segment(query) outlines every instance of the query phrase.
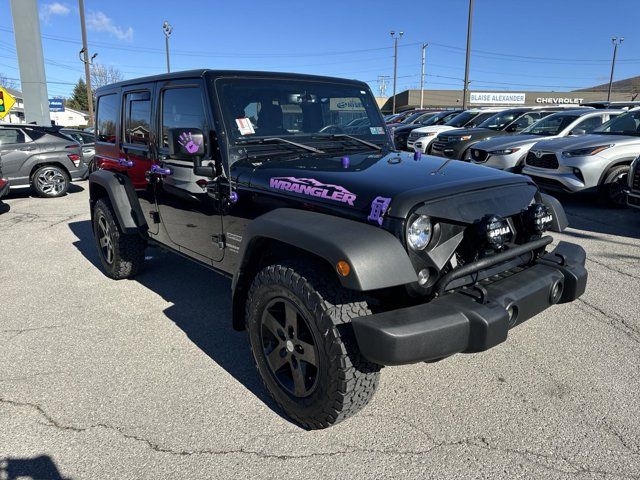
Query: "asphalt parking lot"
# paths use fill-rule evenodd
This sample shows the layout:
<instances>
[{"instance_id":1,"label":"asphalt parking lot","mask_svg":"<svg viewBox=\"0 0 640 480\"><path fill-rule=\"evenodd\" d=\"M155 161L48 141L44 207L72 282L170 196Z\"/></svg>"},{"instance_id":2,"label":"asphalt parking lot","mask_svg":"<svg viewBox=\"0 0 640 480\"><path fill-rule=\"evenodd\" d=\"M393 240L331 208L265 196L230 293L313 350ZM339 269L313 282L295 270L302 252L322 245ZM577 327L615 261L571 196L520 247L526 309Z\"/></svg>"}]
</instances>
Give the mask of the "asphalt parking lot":
<instances>
[{"instance_id":1,"label":"asphalt parking lot","mask_svg":"<svg viewBox=\"0 0 640 480\"><path fill-rule=\"evenodd\" d=\"M98 267L89 218L87 183L81 181L63 198L49 200L13 193L4 201L11 209L0 217L0 470L38 478L335 478L640 478L640 212L600 208L589 199L575 199L565 202L572 228L555 238L577 242L587 250L590 279L586 294L576 303L554 307L511 332L509 341L483 354L459 355L437 363L385 368L376 398L362 413L326 431L305 431L286 420L265 394L251 360L245 335L230 328L230 282L196 265L159 250L149 250L147 268L137 279L117 282L106 278Z\"/></svg>"}]
</instances>

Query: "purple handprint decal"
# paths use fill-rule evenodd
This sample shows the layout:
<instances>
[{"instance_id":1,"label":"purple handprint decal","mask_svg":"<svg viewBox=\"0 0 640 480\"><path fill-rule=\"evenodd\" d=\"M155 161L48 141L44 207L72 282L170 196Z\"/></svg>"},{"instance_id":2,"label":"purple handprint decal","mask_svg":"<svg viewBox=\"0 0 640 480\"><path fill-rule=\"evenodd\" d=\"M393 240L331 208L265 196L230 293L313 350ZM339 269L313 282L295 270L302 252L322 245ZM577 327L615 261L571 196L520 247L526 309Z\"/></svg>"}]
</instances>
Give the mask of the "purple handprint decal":
<instances>
[{"instance_id":1,"label":"purple handprint decal","mask_svg":"<svg viewBox=\"0 0 640 480\"><path fill-rule=\"evenodd\" d=\"M179 136L178 143L184 147L189 154L193 154L199 150L202 142L202 140L198 139L194 139L191 132L184 132Z\"/></svg>"}]
</instances>

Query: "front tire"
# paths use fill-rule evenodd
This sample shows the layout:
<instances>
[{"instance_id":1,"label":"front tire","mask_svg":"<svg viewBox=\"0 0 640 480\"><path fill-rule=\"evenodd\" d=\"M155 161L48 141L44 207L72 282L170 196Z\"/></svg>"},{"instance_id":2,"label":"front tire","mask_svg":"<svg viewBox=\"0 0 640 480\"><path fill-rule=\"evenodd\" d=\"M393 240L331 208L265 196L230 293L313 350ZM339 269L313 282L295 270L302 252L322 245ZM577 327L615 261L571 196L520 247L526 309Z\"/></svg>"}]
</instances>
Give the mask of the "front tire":
<instances>
[{"instance_id":1,"label":"front tire","mask_svg":"<svg viewBox=\"0 0 640 480\"><path fill-rule=\"evenodd\" d=\"M631 166L625 165L612 167L607 173L603 182L600 186L599 191L601 200L606 204L613 207L621 207L626 206L626 196L624 192L627 182L627 177Z\"/></svg>"},{"instance_id":2,"label":"front tire","mask_svg":"<svg viewBox=\"0 0 640 480\"><path fill-rule=\"evenodd\" d=\"M101 198L95 203L93 214L93 230L99 257L106 275L116 280L134 277L142 267L144 260L145 241L137 234L127 234L123 232L117 221L109 201L105 198Z\"/></svg>"},{"instance_id":3,"label":"front tire","mask_svg":"<svg viewBox=\"0 0 640 480\"><path fill-rule=\"evenodd\" d=\"M70 178L66 171L60 167L55 165L43 165L34 172L31 178L31 186L40 197L49 198L54 198L62 196L67 193L70 183Z\"/></svg>"},{"instance_id":4,"label":"front tire","mask_svg":"<svg viewBox=\"0 0 640 480\"><path fill-rule=\"evenodd\" d=\"M281 408L296 422L308 429L326 428L351 416L366 406L375 393L379 378L380 366L363 358L360 353L350 324L351 319L371 313L366 301L357 294L342 288L333 274L320 275L317 269L292 263L267 266L256 275L249 291L246 307L246 321L250 344L257 369L268 391Z\"/></svg>"}]
</instances>

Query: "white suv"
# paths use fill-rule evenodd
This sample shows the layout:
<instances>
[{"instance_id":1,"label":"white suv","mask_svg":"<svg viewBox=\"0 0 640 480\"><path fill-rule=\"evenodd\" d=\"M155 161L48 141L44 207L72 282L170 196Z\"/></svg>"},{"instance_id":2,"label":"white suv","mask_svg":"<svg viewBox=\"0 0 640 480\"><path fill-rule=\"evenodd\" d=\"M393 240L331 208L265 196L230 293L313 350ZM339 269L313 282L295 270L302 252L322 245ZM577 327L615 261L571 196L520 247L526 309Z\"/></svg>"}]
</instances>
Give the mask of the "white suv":
<instances>
[{"instance_id":1,"label":"white suv","mask_svg":"<svg viewBox=\"0 0 640 480\"><path fill-rule=\"evenodd\" d=\"M423 153L427 153L431 144L439 134L446 131L464 128L472 128L499 112L506 110L506 107L495 107L490 108L475 108L464 111L443 125L422 127L412 131L407 140L407 147Z\"/></svg>"},{"instance_id":2,"label":"white suv","mask_svg":"<svg viewBox=\"0 0 640 480\"><path fill-rule=\"evenodd\" d=\"M589 134L609 120L625 112L621 110L607 110L582 109L559 112L552 114L540 120L516 135L504 137L499 137L479 142L471 148L471 162L499 169L517 172L522 169L526 157L529 151L537 142L554 138Z\"/></svg>"}]
</instances>

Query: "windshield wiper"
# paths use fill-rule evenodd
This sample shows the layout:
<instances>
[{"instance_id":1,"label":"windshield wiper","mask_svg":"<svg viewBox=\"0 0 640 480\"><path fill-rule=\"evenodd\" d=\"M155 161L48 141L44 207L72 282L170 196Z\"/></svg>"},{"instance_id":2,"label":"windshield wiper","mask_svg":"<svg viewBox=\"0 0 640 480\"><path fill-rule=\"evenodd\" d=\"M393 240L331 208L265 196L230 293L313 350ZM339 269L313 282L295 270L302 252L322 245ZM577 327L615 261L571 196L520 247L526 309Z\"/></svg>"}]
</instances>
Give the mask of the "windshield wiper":
<instances>
[{"instance_id":1,"label":"windshield wiper","mask_svg":"<svg viewBox=\"0 0 640 480\"><path fill-rule=\"evenodd\" d=\"M382 150L382 147L374 143L366 141L357 137L346 134L324 134L320 135L314 136L314 138L319 138L338 139L343 138L352 140L358 142L371 148L375 149L379 151Z\"/></svg>"},{"instance_id":2,"label":"windshield wiper","mask_svg":"<svg viewBox=\"0 0 640 480\"><path fill-rule=\"evenodd\" d=\"M247 145L254 144L277 143L282 143L291 145L314 153L324 154L324 151L307 145L291 141L283 138L277 137L271 137L267 138L258 138L243 140L242 143Z\"/></svg>"}]
</instances>

